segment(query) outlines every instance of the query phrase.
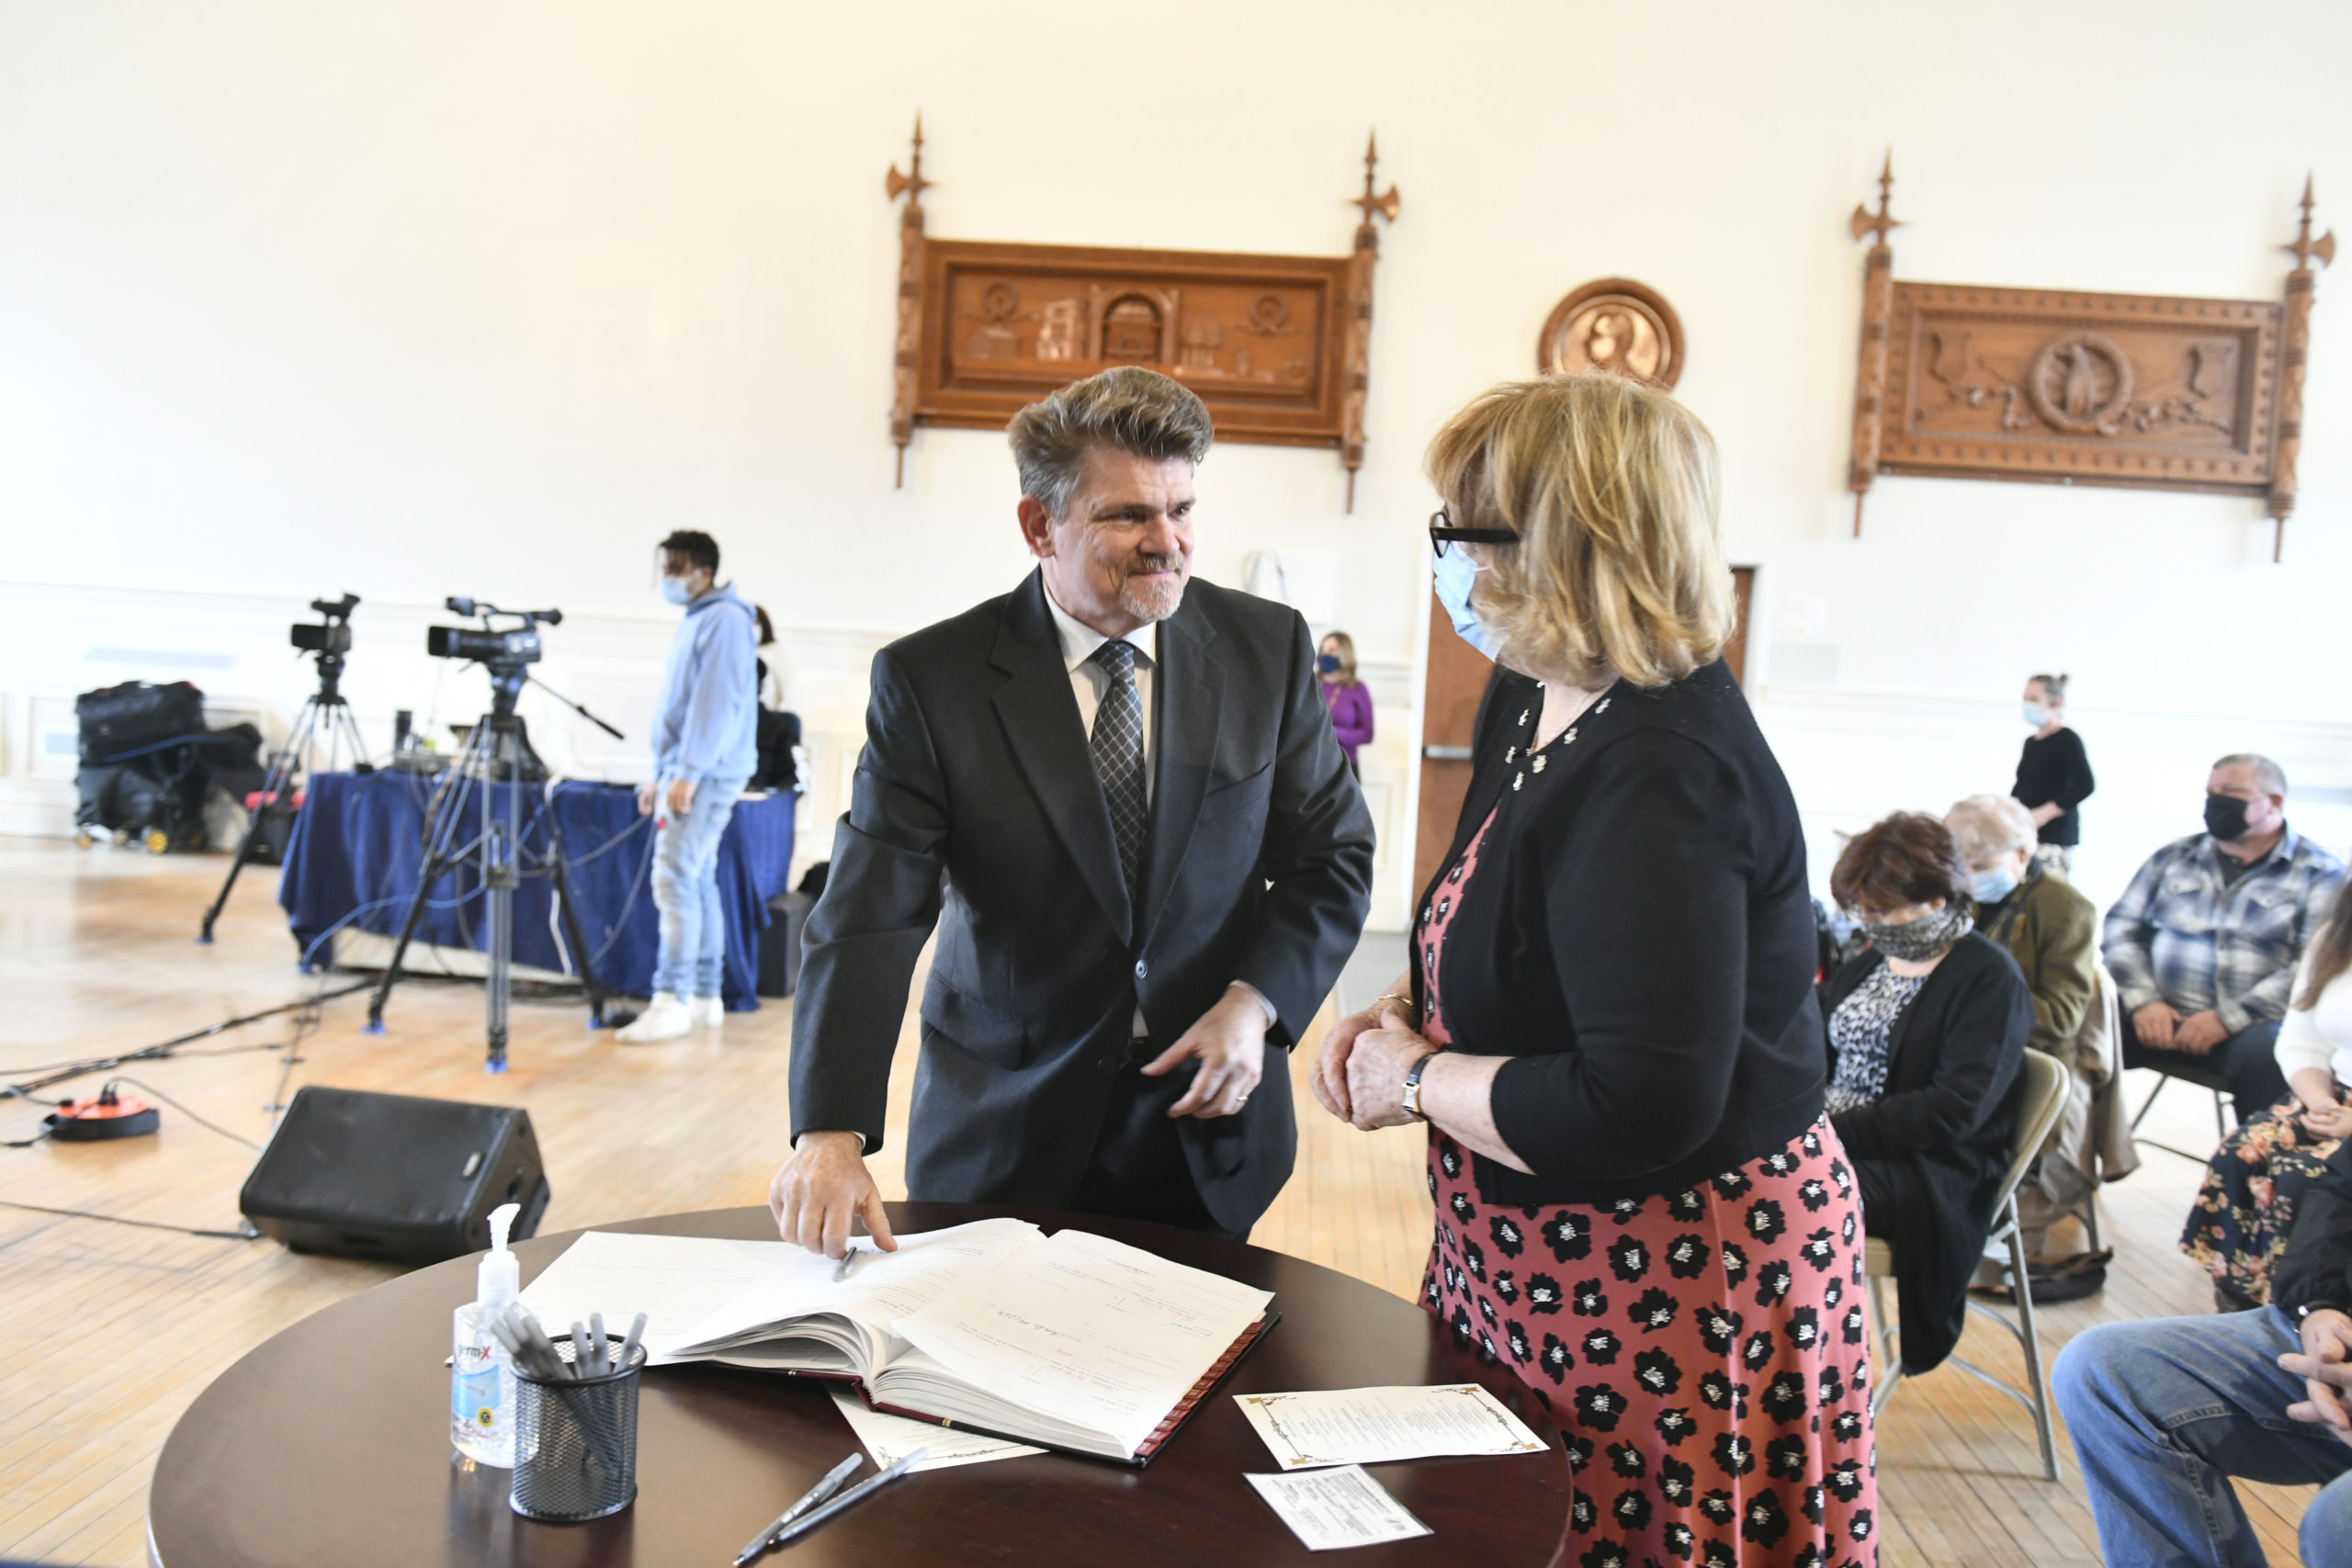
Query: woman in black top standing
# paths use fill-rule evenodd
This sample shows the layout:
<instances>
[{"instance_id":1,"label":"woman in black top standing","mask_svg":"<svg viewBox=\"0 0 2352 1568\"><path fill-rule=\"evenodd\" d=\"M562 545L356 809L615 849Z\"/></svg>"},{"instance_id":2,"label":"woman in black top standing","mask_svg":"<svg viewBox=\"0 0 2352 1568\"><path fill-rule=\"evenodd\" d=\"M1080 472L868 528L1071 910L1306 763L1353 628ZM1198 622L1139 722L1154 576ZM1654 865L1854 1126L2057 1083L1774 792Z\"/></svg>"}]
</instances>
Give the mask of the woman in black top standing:
<instances>
[{"instance_id":1,"label":"woman in black top standing","mask_svg":"<svg viewBox=\"0 0 2352 1568\"><path fill-rule=\"evenodd\" d=\"M1730 580L1716 536L1716 457L1705 428L1666 394L1609 375L1503 385L1458 413L1433 441L1427 466L1446 506L1432 525L1441 599L1502 666L1476 727L1474 776L1452 850L1419 906L1413 969L1371 1009L1342 1021L1326 1042L1314 1086L1324 1107L1365 1130L1426 1119L1436 1218L1424 1303L1562 1413L1576 1478L1569 1527L1582 1562L1833 1563L1875 1555L1873 1488L1858 1185L1827 1119L1804 846L1792 794L1720 652L1732 626Z\"/></svg>"},{"instance_id":2,"label":"woman in black top standing","mask_svg":"<svg viewBox=\"0 0 2352 1568\"><path fill-rule=\"evenodd\" d=\"M2064 705L2068 675L2038 674L2030 677L2024 688L2022 716L2034 733L2025 741L2011 794L2030 811L2040 835L2036 859L2063 875L2070 872L2072 852L2080 841L2079 804L2094 793L2096 784L2082 739L2064 721Z\"/></svg>"}]
</instances>

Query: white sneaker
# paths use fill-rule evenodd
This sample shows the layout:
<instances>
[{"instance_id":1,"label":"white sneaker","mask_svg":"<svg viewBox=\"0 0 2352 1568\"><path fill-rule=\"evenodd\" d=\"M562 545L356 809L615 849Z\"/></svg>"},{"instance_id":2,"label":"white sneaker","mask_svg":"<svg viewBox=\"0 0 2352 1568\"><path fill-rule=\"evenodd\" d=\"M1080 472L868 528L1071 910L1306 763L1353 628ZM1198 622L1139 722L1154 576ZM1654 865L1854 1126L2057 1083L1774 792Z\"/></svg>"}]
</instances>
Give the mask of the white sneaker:
<instances>
[{"instance_id":1,"label":"white sneaker","mask_svg":"<svg viewBox=\"0 0 2352 1568\"><path fill-rule=\"evenodd\" d=\"M685 1002L672 993L657 992L639 1019L616 1032L617 1042L627 1044L654 1043L678 1039L688 1033L695 1021Z\"/></svg>"},{"instance_id":2,"label":"white sneaker","mask_svg":"<svg viewBox=\"0 0 2352 1568\"><path fill-rule=\"evenodd\" d=\"M693 1024L695 1028L718 1029L723 1025L725 1019L725 1005L722 998L716 996L692 998L688 1003Z\"/></svg>"}]
</instances>

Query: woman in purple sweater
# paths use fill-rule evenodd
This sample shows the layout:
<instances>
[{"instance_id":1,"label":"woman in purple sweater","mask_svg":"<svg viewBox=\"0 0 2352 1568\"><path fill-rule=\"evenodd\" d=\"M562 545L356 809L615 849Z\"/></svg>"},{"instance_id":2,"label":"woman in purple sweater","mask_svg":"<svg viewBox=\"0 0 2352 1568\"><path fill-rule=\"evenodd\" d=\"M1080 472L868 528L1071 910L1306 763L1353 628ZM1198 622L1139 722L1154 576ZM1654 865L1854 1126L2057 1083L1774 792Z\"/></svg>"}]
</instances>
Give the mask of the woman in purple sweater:
<instances>
[{"instance_id":1,"label":"woman in purple sweater","mask_svg":"<svg viewBox=\"0 0 2352 1568\"><path fill-rule=\"evenodd\" d=\"M1351 637L1341 630L1326 634L1319 646L1317 661L1320 691L1329 710L1335 735L1351 771L1360 776L1358 749L1374 738L1373 702L1368 691L1357 679L1355 649Z\"/></svg>"}]
</instances>

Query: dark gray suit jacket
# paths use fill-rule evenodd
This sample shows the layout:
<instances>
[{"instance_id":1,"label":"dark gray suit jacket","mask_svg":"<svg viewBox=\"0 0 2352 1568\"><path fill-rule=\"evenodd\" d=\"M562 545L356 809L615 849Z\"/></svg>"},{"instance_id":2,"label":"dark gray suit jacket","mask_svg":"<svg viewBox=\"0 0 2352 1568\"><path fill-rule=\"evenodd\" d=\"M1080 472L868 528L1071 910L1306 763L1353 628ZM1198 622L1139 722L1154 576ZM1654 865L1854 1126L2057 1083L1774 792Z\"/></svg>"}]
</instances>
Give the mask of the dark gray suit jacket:
<instances>
[{"instance_id":1,"label":"dark gray suit jacket","mask_svg":"<svg viewBox=\"0 0 2352 1568\"><path fill-rule=\"evenodd\" d=\"M934 924L939 937L921 1009L922 1047L909 1132L908 1190L917 1200L1063 1205L1077 1192L1140 1004L1157 1046L1170 1044L1238 979L1252 985L1280 1010L1262 1083L1237 1116L1181 1122L1187 1158L1204 1204L1222 1226L1247 1231L1289 1178L1297 1141L1283 1045L1306 1027L1356 943L1369 905L1373 827L1317 694L1308 628L1289 607L1195 581L1161 632L1154 681L1153 814L1142 908L1129 908L1108 812L1039 574L1015 591L889 645L873 662L867 737L825 889L808 921L795 1013L791 1076L792 1130L854 1130L881 1146L889 1068L915 964Z\"/></svg>"}]
</instances>

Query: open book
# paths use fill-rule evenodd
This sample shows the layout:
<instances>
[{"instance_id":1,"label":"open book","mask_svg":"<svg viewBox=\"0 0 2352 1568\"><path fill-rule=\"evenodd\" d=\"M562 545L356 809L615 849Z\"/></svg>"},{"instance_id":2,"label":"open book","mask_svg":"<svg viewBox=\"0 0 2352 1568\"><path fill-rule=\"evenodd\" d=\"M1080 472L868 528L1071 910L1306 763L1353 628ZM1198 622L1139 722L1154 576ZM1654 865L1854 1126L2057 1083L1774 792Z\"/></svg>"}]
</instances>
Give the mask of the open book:
<instances>
[{"instance_id":1,"label":"open book","mask_svg":"<svg viewBox=\"0 0 2352 1568\"><path fill-rule=\"evenodd\" d=\"M1232 1364L1274 1322L1270 1293L1089 1233L1066 1229L1049 1237L1024 1221L999 1219L899 1237L898 1252L861 1254L846 1280L836 1280L837 1263L789 1244L594 1232L584 1234L522 1293L522 1301L556 1334L594 1310L616 1323L646 1310L651 1363L705 1360L854 1382L874 1408L1129 1464L1146 1464Z\"/></svg>"}]
</instances>

